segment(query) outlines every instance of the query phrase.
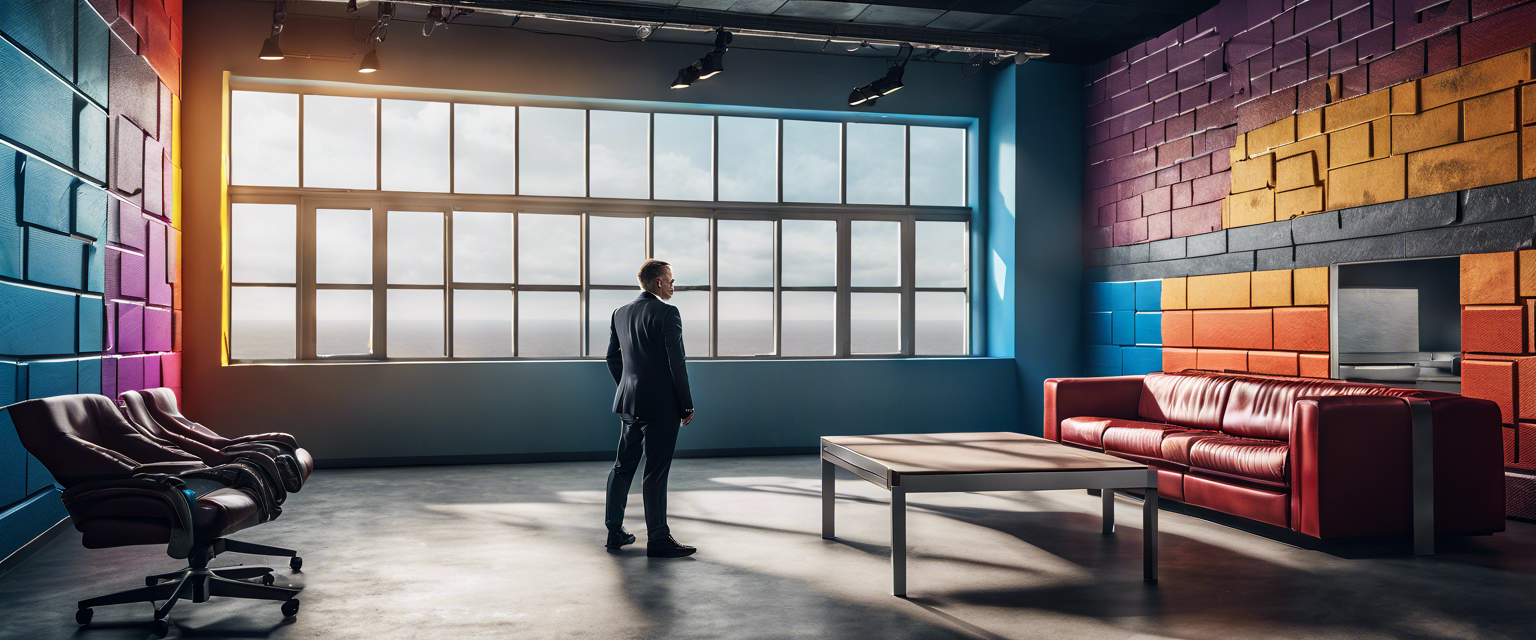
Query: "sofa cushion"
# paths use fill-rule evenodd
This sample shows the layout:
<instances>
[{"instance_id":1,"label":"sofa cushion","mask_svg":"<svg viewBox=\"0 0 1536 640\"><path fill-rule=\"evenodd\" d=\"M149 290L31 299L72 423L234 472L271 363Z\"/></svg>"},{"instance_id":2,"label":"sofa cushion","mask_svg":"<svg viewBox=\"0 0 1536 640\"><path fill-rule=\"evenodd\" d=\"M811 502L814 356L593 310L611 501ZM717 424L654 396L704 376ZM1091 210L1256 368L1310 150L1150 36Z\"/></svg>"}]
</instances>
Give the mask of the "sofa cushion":
<instances>
[{"instance_id":1,"label":"sofa cushion","mask_svg":"<svg viewBox=\"0 0 1536 640\"><path fill-rule=\"evenodd\" d=\"M1226 476L1273 485L1288 486L1289 476L1288 472L1289 444L1282 442L1225 436L1205 437L1190 442L1188 463L1189 467Z\"/></svg>"},{"instance_id":2,"label":"sofa cushion","mask_svg":"<svg viewBox=\"0 0 1536 640\"><path fill-rule=\"evenodd\" d=\"M1128 454L1147 458L1162 459L1162 441L1171 434L1190 432L1187 428L1172 425L1155 423L1131 423L1133 424L1112 425L1105 429L1102 436L1102 447L1105 452L1113 454Z\"/></svg>"},{"instance_id":3,"label":"sofa cushion","mask_svg":"<svg viewBox=\"0 0 1536 640\"><path fill-rule=\"evenodd\" d=\"M1171 374L1153 373L1145 376L1138 409L1139 417L1144 421L1171 424L1184 427L1211 430L1220 430L1222 422L1222 417L1234 378L1208 374Z\"/></svg>"},{"instance_id":4,"label":"sofa cushion","mask_svg":"<svg viewBox=\"0 0 1536 640\"><path fill-rule=\"evenodd\" d=\"M1312 396L1365 395L1403 395L1403 390L1372 384L1352 383L1333 380L1276 377L1272 378L1258 378L1234 378L1220 429L1226 434L1237 437L1288 441L1297 398Z\"/></svg>"},{"instance_id":5,"label":"sofa cushion","mask_svg":"<svg viewBox=\"0 0 1536 640\"><path fill-rule=\"evenodd\" d=\"M1202 430L1193 430L1168 434L1160 443L1161 453L1161 459L1187 467L1189 463L1189 452L1195 442L1205 439L1229 437L1221 433Z\"/></svg>"},{"instance_id":6,"label":"sofa cushion","mask_svg":"<svg viewBox=\"0 0 1536 640\"><path fill-rule=\"evenodd\" d=\"M1150 429L1154 430L1170 427L1170 425L1120 419L1092 417L1074 417L1063 420L1060 429L1062 441L1080 445L1103 448L1104 444L1103 436L1105 431L1110 428L1137 429Z\"/></svg>"}]
</instances>

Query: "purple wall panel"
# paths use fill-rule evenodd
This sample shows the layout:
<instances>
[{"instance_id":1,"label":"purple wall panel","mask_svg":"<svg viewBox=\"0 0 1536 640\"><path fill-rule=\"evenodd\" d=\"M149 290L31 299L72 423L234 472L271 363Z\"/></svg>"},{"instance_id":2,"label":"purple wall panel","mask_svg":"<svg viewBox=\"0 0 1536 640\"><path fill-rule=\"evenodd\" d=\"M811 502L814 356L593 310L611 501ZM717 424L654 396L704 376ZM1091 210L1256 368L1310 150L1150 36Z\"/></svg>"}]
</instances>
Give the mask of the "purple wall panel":
<instances>
[{"instance_id":1,"label":"purple wall panel","mask_svg":"<svg viewBox=\"0 0 1536 640\"><path fill-rule=\"evenodd\" d=\"M104 298L110 301L121 297L119 282L121 267L120 261L121 251L112 247L108 247L104 255Z\"/></svg>"},{"instance_id":2,"label":"purple wall panel","mask_svg":"<svg viewBox=\"0 0 1536 640\"><path fill-rule=\"evenodd\" d=\"M152 221L149 228L149 251L147 256L148 268L147 278L148 284L148 302L154 305L171 306L173 302L173 292L167 276L167 225Z\"/></svg>"},{"instance_id":3,"label":"purple wall panel","mask_svg":"<svg viewBox=\"0 0 1536 640\"><path fill-rule=\"evenodd\" d=\"M116 310L117 314L117 337L116 352L121 353L133 353L143 351L143 334L144 306L126 303L119 303Z\"/></svg>"},{"instance_id":4,"label":"purple wall panel","mask_svg":"<svg viewBox=\"0 0 1536 640\"><path fill-rule=\"evenodd\" d=\"M102 379L101 386L103 395L115 399L118 393L117 388L117 372L118 358L105 357L101 359L101 371Z\"/></svg>"},{"instance_id":5,"label":"purple wall panel","mask_svg":"<svg viewBox=\"0 0 1536 640\"><path fill-rule=\"evenodd\" d=\"M161 356L157 354L142 357L143 371L142 375L141 388L155 388L161 386Z\"/></svg>"},{"instance_id":6,"label":"purple wall panel","mask_svg":"<svg viewBox=\"0 0 1536 640\"><path fill-rule=\"evenodd\" d=\"M181 381L181 353L166 353L160 355L161 374L161 378L160 382L162 386L173 388L179 388L182 386Z\"/></svg>"},{"instance_id":7,"label":"purple wall panel","mask_svg":"<svg viewBox=\"0 0 1536 640\"><path fill-rule=\"evenodd\" d=\"M144 356L129 356L118 359L116 389L119 394L126 391L143 389L144 373Z\"/></svg>"},{"instance_id":8,"label":"purple wall panel","mask_svg":"<svg viewBox=\"0 0 1536 640\"><path fill-rule=\"evenodd\" d=\"M119 243L126 246L142 251L147 249L146 238L146 223L139 207L125 203L121 203L118 209Z\"/></svg>"},{"instance_id":9,"label":"purple wall panel","mask_svg":"<svg viewBox=\"0 0 1536 640\"><path fill-rule=\"evenodd\" d=\"M1493 15L1463 27L1460 34L1461 46L1460 63L1466 64L1507 52L1529 44L1536 39L1536 3L1530 3Z\"/></svg>"},{"instance_id":10,"label":"purple wall panel","mask_svg":"<svg viewBox=\"0 0 1536 640\"><path fill-rule=\"evenodd\" d=\"M163 215L162 201L164 193L163 176L163 145L152 138L146 137L144 141L142 161L143 193L142 202L145 213L155 215Z\"/></svg>"},{"instance_id":11,"label":"purple wall panel","mask_svg":"<svg viewBox=\"0 0 1536 640\"><path fill-rule=\"evenodd\" d=\"M150 307L143 310L143 345L145 351L170 351L173 347L173 318L171 310Z\"/></svg>"},{"instance_id":12,"label":"purple wall panel","mask_svg":"<svg viewBox=\"0 0 1536 640\"><path fill-rule=\"evenodd\" d=\"M117 353L117 342L116 329L117 325L116 308L116 303L107 300L104 304L105 324L103 338L104 343L102 351L106 354L113 354Z\"/></svg>"},{"instance_id":13,"label":"purple wall panel","mask_svg":"<svg viewBox=\"0 0 1536 640\"><path fill-rule=\"evenodd\" d=\"M147 295L147 258L143 255L130 252L120 252L119 290L122 297L143 300Z\"/></svg>"}]
</instances>

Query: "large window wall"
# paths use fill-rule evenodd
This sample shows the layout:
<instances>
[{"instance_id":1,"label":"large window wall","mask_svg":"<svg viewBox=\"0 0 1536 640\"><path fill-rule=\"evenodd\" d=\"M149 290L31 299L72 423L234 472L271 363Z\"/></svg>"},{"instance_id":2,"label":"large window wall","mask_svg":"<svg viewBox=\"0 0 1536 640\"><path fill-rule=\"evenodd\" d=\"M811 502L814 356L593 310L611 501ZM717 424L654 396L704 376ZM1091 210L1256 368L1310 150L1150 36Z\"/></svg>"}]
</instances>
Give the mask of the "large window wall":
<instances>
[{"instance_id":1,"label":"large window wall","mask_svg":"<svg viewBox=\"0 0 1536 640\"><path fill-rule=\"evenodd\" d=\"M648 255L672 263L689 357L805 358L967 355L971 340L967 129L958 127L527 105L503 105L237 90L230 93L230 356L233 361L403 360L603 357L611 311L638 295L634 271Z\"/></svg>"}]
</instances>

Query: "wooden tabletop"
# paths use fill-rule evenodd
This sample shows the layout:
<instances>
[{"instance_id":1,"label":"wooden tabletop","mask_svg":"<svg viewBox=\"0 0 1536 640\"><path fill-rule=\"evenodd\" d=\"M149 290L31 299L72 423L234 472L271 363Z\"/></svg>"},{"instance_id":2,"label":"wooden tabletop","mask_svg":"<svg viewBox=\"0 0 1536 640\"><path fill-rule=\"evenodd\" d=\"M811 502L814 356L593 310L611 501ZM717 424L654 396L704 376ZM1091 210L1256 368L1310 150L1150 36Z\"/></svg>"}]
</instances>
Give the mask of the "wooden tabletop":
<instances>
[{"instance_id":1,"label":"wooden tabletop","mask_svg":"<svg viewBox=\"0 0 1536 640\"><path fill-rule=\"evenodd\" d=\"M1146 469L1145 465L1101 453L1076 448L1041 438L1012 432L911 434L822 437L823 443L841 447L877 462L893 472L903 474L1007 473L1062 471L1089 471Z\"/></svg>"}]
</instances>

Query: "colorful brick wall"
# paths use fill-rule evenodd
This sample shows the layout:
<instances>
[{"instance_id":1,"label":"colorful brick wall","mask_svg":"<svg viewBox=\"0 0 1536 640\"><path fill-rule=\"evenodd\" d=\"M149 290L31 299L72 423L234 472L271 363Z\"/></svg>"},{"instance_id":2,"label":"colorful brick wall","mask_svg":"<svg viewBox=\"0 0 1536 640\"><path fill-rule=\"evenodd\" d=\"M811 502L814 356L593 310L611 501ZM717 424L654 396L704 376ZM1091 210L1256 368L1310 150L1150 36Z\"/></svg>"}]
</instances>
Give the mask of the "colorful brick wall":
<instances>
[{"instance_id":1,"label":"colorful brick wall","mask_svg":"<svg viewBox=\"0 0 1536 640\"><path fill-rule=\"evenodd\" d=\"M1504 423L1504 460L1510 487L1507 495L1510 515L1536 519L1536 251L1526 251L1462 255L1461 262L1462 345L1463 350L1462 395L1487 399L1497 403Z\"/></svg>"},{"instance_id":2,"label":"colorful brick wall","mask_svg":"<svg viewBox=\"0 0 1536 640\"><path fill-rule=\"evenodd\" d=\"M1195 369L1329 378L1329 351L1328 268L1306 269L1261 271L1165 279L1162 288L1163 371Z\"/></svg>"},{"instance_id":3,"label":"colorful brick wall","mask_svg":"<svg viewBox=\"0 0 1536 640\"><path fill-rule=\"evenodd\" d=\"M1085 300L1085 373L1092 376L1137 375L1161 370L1163 362L1162 347L1164 326L1162 308L1163 283L1160 279L1136 282L1101 282L1088 285Z\"/></svg>"},{"instance_id":4,"label":"colorful brick wall","mask_svg":"<svg viewBox=\"0 0 1536 640\"><path fill-rule=\"evenodd\" d=\"M0 308L0 406L24 399L76 393L104 393L154 386L180 387L179 344L176 339L179 269L179 167L177 136L181 0L29 0L0 3L0 172ZM0 410L0 559L64 517L52 476L22 448L6 413Z\"/></svg>"}]
</instances>

